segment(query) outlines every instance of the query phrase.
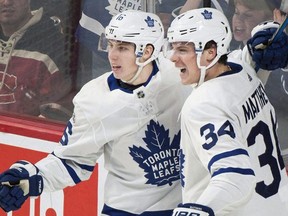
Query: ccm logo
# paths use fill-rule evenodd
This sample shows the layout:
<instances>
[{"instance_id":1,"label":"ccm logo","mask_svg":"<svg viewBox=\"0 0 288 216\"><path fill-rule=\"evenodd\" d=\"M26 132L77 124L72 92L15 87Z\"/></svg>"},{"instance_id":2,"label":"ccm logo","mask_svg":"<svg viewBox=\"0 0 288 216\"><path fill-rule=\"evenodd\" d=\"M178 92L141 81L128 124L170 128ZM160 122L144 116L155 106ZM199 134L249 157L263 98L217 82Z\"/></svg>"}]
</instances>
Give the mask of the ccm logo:
<instances>
[{"instance_id":1,"label":"ccm logo","mask_svg":"<svg viewBox=\"0 0 288 216\"><path fill-rule=\"evenodd\" d=\"M173 216L200 216L200 214L198 213L189 212L185 211L177 211L175 215Z\"/></svg>"}]
</instances>

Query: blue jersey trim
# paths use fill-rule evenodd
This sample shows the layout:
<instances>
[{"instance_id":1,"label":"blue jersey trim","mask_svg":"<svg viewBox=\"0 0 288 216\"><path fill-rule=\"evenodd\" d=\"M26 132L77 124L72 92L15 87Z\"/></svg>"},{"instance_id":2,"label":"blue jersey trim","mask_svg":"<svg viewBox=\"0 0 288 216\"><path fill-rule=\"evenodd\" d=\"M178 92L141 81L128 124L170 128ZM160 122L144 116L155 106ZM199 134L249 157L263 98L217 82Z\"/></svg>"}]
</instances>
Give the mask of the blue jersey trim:
<instances>
[{"instance_id":1,"label":"blue jersey trim","mask_svg":"<svg viewBox=\"0 0 288 216\"><path fill-rule=\"evenodd\" d=\"M231 69L231 71L227 71L219 75L218 77L229 75L239 73L241 70L242 72L243 67L241 65L234 63L229 62L227 63Z\"/></svg>"},{"instance_id":2,"label":"blue jersey trim","mask_svg":"<svg viewBox=\"0 0 288 216\"><path fill-rule=\"evenodd\" d=\"M94 170L94 166L85 165L76 163L79 167L82 167L80 168L88 171L91 172L95 171Z\"/></svg>"},{"instance_id":3,"label":"blue jersey trim","mask_svg":"<svg viewBox=\"0 0 288 216\"><path fill-rule=\"evenodd\" d=\"M131 93L132 95L133 91L133 90L126 89L121 87L119 84L118 79L115 78L113 74L113 72L108 78L107 80L110 91L112 91L118 89L123 91L127 93ZM159 71L158 67L156 63L156 61L151 62L153 63L153 70L147 81L142 85L146 86L149 83L152 77Z\"/></svg>"},{"instance_id":4,"label":"blue jersey trim","mask_svg":"<svg viewBox=\"0 0 288 216\"><path fill-rule=\"evenodd\" d=\"M236 149L234 150L233 150L226 152L216 155L212 158L208 164L208 169L210 173L211 171L211 167L215 162L220 160L224 158L240 155L245 155L249 156L248 152L246 150L242 149Z\"/></svg>"},{"instance_id":5,"label":"blue jersey trim","mask_svg":"<svg viewBox=\"0 0 288 216\"><path fill-rule=\"evenodd\" d=\"M249 168L245 169L241 168L237 168L229 167L227 168L222 168L214 172L212 176L211 177L211 178L216 176L220 174L227 173L235 173L243 175L254 175L255 177L255 174L253 170Z\"/></svg>"},{"instance_id":6,"label":"blue jersey trim","mask_svg":"<svg viewBox=\"0 0 288 216\"><path fill-rule=\"evenodd\" d=\"M157 211L146 211L140 214L135 214L131 213L121 210L115 209L111 207L110 207L105 204L103 208L102 213L111 216L168 216L172 215L173 211L174 210Z\"/></svg>"}]
</instances>

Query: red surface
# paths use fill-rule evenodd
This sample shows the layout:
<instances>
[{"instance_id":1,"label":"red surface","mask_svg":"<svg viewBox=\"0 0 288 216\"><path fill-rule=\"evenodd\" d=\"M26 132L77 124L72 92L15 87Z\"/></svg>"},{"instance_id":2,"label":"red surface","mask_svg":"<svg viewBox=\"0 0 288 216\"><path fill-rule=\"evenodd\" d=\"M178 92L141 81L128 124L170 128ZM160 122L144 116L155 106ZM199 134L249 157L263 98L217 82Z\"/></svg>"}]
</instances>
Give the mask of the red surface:
<instances>
[{"instance_id":1,"label":"red surface","mask_svg":"<svg viewBox=\"0 0 288 216\"><path fill-rule=\"evenodd\" d=\"M62 135L63 131L65 127L65 123L53 121L50 121L46 119L20 116L14 116L10 115L6 114L8 115L0 115L0 131L3 132L15 134L30 137L42 139L50 141L58 142L59 139Z\"/></svg>"},{"instance_id":2,"label":"red surface","mask_svg":"<svg viewBox=\"0 0 288 216\"><path fill-rule=\"evenodd\" d=\"M16 118L12 116L0 116L0 132L11 133L23 136L37 138L45 140L52 141L56 144L62 135L62 132L65 127L65 125L61 123L48 122L41 119ZM64 216L77 216L81 215L90 216L97 216L97 200L98 188L97 190L98 178L97 167L96 167L93 174L89 180L89 181L82 182L75 187L71 187L64 189ZM18 160L27 160L34 163L47 155L46 153L8 145L1 143L1 133L0 134L0 150L1 154L0 163L0 173L10 167L11 164ZM30 216L29 210L30 206L30 202L28 199L24 204L21 209L13 212L13 216ZM35 202L35 216L40 216L40 197ZM46 216L58 216L53 209L48 209L46 212ZM8 214L0 209L0 216L5 216Z\"/></svg>"}]
</instances>

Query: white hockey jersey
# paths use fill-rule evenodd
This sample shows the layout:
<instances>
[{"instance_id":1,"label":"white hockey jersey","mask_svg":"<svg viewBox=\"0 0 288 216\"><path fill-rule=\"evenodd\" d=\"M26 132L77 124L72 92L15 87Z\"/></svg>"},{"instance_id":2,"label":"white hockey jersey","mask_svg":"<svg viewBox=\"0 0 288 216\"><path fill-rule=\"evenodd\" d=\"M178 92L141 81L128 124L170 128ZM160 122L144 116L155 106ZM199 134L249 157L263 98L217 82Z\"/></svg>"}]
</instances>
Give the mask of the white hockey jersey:
<instances>
[{"instance_id":1,"label":"white hockey jersey","mask_svg":"<svg viewBox=\"0 0 288 216\"><path fill-rule=\"evenodd\" d=\"M179 78L179 74L168 59L162 59L165 63L161 64L164 68L159 71L155 63L153 73L146 84L133 91L121 88L111 72L105 74L87 83L76 96L73 101L75 106L73 116L69 122L61 141L62 145L56 148L53 153L36 164L44 178L44 190L53 191L74 185L89 178L99 157L104 153L105 167L108 173L104 191L105 212L121 210L123 215L130 215L127 213L139 214L145 212L154 212L146 215L164 215L173 210L181 201L179 169L180 121L179 116L183 103L191 91L191 87L184 87Z\"/></svg>"},{"instance_id":2,"label":"white hockey jersey","mask_svg":"<svg viewBox=\"0 0 288 216\"><path fill-rule=\"evenodd\" d=\"M241 61L241 65L230 58L232 71L224 73L218 77L205 82L191 93L184 105L181 114L181 160L181 181L183 192L183 203L196 203L211 207L217 216L227 215L232 216L264 216L269 215L288 216L288 191L287 177L278 145L277 132L276 134L277 123L274 110L267 97L262 84L250 66L244 65Z\"/></svg>"}]
</instances>

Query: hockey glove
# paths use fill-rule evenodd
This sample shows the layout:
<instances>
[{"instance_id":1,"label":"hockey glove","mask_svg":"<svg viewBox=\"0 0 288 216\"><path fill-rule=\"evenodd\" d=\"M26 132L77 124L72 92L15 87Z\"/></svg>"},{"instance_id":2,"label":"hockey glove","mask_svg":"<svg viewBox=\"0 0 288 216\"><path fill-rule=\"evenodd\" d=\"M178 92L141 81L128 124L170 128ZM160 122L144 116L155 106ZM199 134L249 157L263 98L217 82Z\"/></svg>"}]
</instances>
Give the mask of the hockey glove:
<instances>
[{"instance_id":1,"label":"hockey glove","mask_svg":"<svg viewBox=\"0 0 288 216\"><path fill-rule=\"evenodd\" d=\"M253 60L256 64L256 68L260 68L266 70L273 70L279 68L286 68L288 61L288 37L285 32L282 32L280 36L274 40L270 45L268 40L271 39L273 35L276 31L279 25L274 22L268 22L257 25L252 32L252 37L247 42L247 46L250 54Z\"/></svg>"},{"instance_id":2,"label":"hockey glove","mask_svg":"<svg viewBox=\"0 0 288 216\"><path fill-rule=\"evenodd\" d=\"M42 193L43 189L43 178L38 173L39 171L37 167L30 163L26 161L18 161L10 167L11 168L0 174L0 206L3 210L7 212L19 209L25 201L29 196L38 196Z\"/></svg>"},{"instance_id":3,"label":"hockey glove","mask_svg":"<svg viewBox=\"0 0 288 216\"><path fill-rule=\"evenodd\" d=\"M202 216L215 216L215 215L212 209L207 206L205 206L193 203L187 203L185 204L179 204L177 208L174 209L173 214L172 216L195 216L193 215Z\"/></svg>"}]
</instances>

